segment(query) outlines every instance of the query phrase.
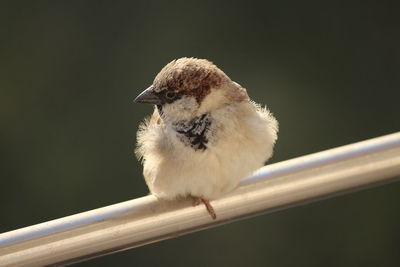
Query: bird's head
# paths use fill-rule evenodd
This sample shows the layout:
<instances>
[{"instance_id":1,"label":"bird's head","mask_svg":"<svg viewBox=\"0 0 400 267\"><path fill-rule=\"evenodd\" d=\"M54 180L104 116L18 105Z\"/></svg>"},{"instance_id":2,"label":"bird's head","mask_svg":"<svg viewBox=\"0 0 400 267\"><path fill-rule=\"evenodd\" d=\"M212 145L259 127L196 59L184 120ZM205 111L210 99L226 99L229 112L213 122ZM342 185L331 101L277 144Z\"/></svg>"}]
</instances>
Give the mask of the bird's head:
<instances>
[{"instance_id":1,"label":"bird's head","mask_svg":"<svg viewBox=\"0 0 400 267\"><path fill-rule=\"evenodd\" d=\"M205 59L189 58L180 58L169 63L159 72L151 86L136 97L135 102L147 103L156 105L161 116L164 120L174 121L189 120L202 114L207 113L226 105L248 99L246 90L236 83L230 80L228 76L211 62Z\"/></svg>"}]
</instances>

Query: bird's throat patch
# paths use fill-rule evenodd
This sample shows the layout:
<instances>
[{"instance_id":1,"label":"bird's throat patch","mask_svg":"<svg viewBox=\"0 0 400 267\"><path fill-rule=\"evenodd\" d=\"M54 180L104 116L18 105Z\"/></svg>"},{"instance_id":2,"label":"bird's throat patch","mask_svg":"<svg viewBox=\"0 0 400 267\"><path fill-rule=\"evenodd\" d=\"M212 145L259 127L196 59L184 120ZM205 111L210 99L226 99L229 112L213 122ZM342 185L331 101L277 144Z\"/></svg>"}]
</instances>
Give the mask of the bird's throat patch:
<instances>
[{"instance_id":1,"label":"bird's throat patch","mask_svg":"<svg viewBox=\"0 0 400 267\"><path fill-rule=\"evenodd\" d=\"M185 144L191 147L195 150L203 150L207 149L207 145L208 141L207 134L210 129L211 121L211 116L207 113L197 117L189 121L182 121L178 122L173 125L175 130L178 134L179 139Z\"/></svg>"}]
</instances>

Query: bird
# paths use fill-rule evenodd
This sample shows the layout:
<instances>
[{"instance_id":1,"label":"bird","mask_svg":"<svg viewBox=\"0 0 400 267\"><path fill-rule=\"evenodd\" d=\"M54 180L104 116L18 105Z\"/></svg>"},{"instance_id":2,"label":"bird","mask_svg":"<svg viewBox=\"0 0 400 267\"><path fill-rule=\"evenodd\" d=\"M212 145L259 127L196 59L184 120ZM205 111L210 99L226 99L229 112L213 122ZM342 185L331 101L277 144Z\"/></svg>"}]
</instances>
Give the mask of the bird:
<instances>
[{"instance_id":1,"label":"bird","mask_svg":"<svg viewBox=\"0 0 400 267\"><path fill-rule=\"evenodd\" d=\"M159 199L170 200L189 197L194 199L195 206L203 202L212 219L216 219L216 213L210 202L233 190L239 183L240 179L250 175L264 164L272 155L278 132L278 122L270 111L250 99L246 89L232 80L210 60L184 57L173 60L162 68L150 86L136 97L134 102L154 105L154 110L150 118L145 119L140 125L137 134L137 143L136 154L143 165L143 174L150 193Z\"/></svg>"}]
</instances>

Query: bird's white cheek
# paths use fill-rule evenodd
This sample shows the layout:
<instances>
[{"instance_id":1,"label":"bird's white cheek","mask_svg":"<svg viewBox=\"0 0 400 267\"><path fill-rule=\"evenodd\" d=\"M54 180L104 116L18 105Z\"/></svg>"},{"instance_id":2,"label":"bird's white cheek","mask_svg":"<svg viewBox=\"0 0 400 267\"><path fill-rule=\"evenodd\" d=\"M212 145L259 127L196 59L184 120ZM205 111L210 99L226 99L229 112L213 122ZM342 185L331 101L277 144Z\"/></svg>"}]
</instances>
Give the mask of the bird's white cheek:
<instances>
[{"instance_id":1,"label":"bird's white cheek","mask_svg":"<svg viewBox=\"0 0 400 267\"><path fill-rule=\"evenodd\" d=\"M219 108L224 105L228 102L224 88L213 88L207 96L202 101L200 106L197 111L197 115L203 114L214 110Z\"/></svg>"},{"instance_id":2,"label":"bird's white cheek","mask_svg":"<svg viewBox=\"0 0 400 267\"><path fill-rule=\"evenodd\" d=\"M174 122L178 121L187 120L191 120L195 115L197 108L198 110L198 105L194 97L187 97L185 96L180 99L170 104L167 104L163 106L163 117L168 121Z\"/></svg>"}]
</instances>

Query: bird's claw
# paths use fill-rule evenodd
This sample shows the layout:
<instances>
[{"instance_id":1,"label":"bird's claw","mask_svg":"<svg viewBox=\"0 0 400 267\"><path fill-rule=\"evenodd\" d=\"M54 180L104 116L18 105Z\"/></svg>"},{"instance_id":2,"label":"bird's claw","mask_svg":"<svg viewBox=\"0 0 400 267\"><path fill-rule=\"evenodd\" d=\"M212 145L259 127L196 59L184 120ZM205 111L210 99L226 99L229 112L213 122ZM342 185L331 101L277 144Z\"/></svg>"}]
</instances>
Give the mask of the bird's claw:
<instances>
[{"instance_id":1,"label":"bird's claw","mask_svg":"<svg viewBox=\"0 0 400 267\"><path fill-rule=\"evenodd\" d=\"M213 207L212 206L209 201L209 200L202 198L199 197L194 199L194 206L198 206L199 204L204 203L205 206L212 219L215 220L216 218L216 214Z\"/></svg>"}]
</instances>

